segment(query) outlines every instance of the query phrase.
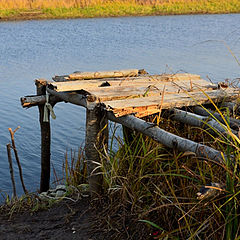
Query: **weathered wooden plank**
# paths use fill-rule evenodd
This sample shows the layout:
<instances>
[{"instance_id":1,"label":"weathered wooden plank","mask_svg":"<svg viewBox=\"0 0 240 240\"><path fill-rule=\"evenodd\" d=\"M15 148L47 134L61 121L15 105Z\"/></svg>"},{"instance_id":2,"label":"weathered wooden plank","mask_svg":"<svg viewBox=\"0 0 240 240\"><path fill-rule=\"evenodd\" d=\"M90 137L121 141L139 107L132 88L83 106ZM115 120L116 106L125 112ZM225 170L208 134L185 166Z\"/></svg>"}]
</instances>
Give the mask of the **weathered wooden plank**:
<instances>
[{"instance_id":1,"label":"weathered wooden plank","mask_svg":"<svg viewBox=\"0 0 240 240\"><path fill-rule=\"evenodd\" d=\"M132 94L134 98L137 91L137 95L145 94L146 92L150 93L160 91L161 91L165 85L165 92L173 93L183 91L194 91L199 90L199 88L203 89L216 88L216 85L214 85L205 80L198 78L196 78L190 81L187 76L185 79L181 78L178 80L170 80L169 81L170 77L161 76L154 77L151 76L149 77L129 78L125 80L110 80L106 81L104 78L104 81L100 80L77 81L63 82L50 82L51 86L58 92L67 91L75 91L83 89L99 97L102 101L109 99L116 99L122 96L126 96L130 97ZM101 87L104 84L108 86ZM106 99L106 95L109 97Z\"/></svg>"},{"instance_id":2,"label":"weathered wooden plank","mask_svg":"<svg viewBox=\"0 0 240 240\"><path fill-rule=\"evenodd\" d=\"M145 98L143 97L139 98L129 99L110 101L105 101L106 109L113 112L117 118L118 117L123 116L129 114L137 114L134 116L141 117L145 116L159 112L160 108L163 109L173 108L176 107L191 106L210 103L209 99L210 97L213 101L232 100L238 98L238 89L229 88L225 90L219 89L220 90L205 91L205 94L202 92L190 92L174 94L167 94L163 96L163 102L161 96L158 97L154 96ZM205 95L206 93L208 97Z\"/></svg>"},{"instance_id":3,"label":"weathered wooden plank","mask_svg":"<svg viewBox=\"0 0 240 240\"><path fill-rule=\"evenodd\" d=\"M146 83L138 84L127 86L112 86L101 88L87 88L88 91L98 97L101 102L114 100L134 98L143 97L158 96L162 94L164 88L164 94L176 94L182 92L190 92L199 91L199 89L205 90L214 89L215 86L210 85L206 85L206 81L204 80L200 82L197 82L197 84L192 84L191 88L183 82L174 82L176 83L168 82L164 83L166 84L160 83L156 83L152 84Z\"/></svg>"},{"instance_id":4,"label":"weathered wooden plank","mask_svg":"<svg viewBox=\"0 0 240 240\"><path fill-rule=\"evenodd\" d=\"M177 107L190 106L209 103L209 99L205 94L215 101L236 99L238 96L238 89L228 88L225 90L220 89L216 90L208 90L203 92L199 91L187 92L182 92L171 94L163 93L163 91L159 92L154 92L153 90L152 96L145 97L138 95L134 98L127 98L127 94L123 99L106 101L103 96L99 98L94 99L94 103L98 103L100 102L105 104L105 109L109 111L113 111L116 117L123 116L129 114L136 114L137 117L142 117L156 113L160 111L160 109L165 109ZM92 95L86 96L77 93L57 92L48 88L47 87L48 92L62 99L67 102L70 102L78 104L80 99L81 103L80 105L88 108L88 102L87 98L92 97Z\"/></svg>"}]
</instances>

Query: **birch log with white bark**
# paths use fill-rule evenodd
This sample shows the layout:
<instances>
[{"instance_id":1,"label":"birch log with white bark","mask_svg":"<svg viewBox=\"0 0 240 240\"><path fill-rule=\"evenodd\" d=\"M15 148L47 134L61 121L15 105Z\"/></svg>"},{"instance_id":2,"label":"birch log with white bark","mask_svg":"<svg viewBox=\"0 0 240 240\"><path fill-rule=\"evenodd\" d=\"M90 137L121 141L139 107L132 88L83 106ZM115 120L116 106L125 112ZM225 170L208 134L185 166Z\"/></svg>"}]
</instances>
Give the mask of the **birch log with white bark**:
<instances>
[{"instance_id":1,"label":"birch log with white bark","mask_svg":"<svg viewBox=\"0 0 240 240\"><path fill-rule=\"evenodd\" d=\"M221 115L218 113L208 109L209 110L206 110L199 106L195 106L194 108L193 106L193 111L197 114L204 116L206 116L213 117L213 116L219 121L224 124L225 124L225 122ZM229 118L225 116L226 121L228 119L230 127L236 130L239 130L240 125L240 121L236 119L229 117Z\"/></svg>"},{"instance_id":2,"label":"birch log with white bark","mask_svg":"<svg viewBox=\"0 0 240 240\"><path fill-rule=\"evenodd\" d=\"M223 153L214 149L210 147L178 136L168 132L160 128L152 123L146 122L131 115L121 117L117 118L111 112L107 112L107 116L109 120L119 123L127 127L140 132L152 138L156 141L168 147L172 148L176 148L181 151L185 152L188 151L196 153L197 156L213 160L219 162L223 162L223 156L225 157Z\"/></svg>"},{"instance_id":3,"label":"birch log with white bark","mask_svg":"<svg viewBox=\"0 0 240 240\"><path fill-rule=\"evenodd\" d=\"M192 113L178 109L171 109L169 110L168 110L171 115L170 115L173 120L182 122L192 126L196 126L196 127L208 129L215 133L218 132L221 134L223 134L225 136L229 135L230 132L236 135L237 135L237 131L230 129L229 129L223 124L218 122L212 118L208 116L203 116Z\"/></svg>"}]
</instances>

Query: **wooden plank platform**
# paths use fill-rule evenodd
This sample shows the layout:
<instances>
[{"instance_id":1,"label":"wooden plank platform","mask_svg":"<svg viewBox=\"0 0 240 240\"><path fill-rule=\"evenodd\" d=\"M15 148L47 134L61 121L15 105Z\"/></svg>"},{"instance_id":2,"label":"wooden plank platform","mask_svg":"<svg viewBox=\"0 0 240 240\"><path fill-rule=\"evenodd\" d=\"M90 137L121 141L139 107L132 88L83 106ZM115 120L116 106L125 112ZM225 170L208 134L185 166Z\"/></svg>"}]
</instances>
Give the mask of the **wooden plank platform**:
<instances>
[{"instance_id":1,"label":"wooden plank platform","mask_svg":"<svg viewBox=\"0 0 240 240\"><path fill-rule=\"evenodd\" d=\"M225 100L230 101L239 97L239 88L230 87L227 83L222 83L214 84L201 78L199 75L187 74L173 74L151 75L147 74L145 70L132 69L124 70L94 72L76 72L72 74L60 76L55 76L51 82L43 79L38 79L34 82L37 88L37 95L31 96L26 96L21 98L21 103L23 107L27 107L38 106L41 135L41 178L40 191L47 191L49 187L50 173L50 158L51 154L50 149L51 142L50 113L53 114L53 108L56 103L64 101L87 108L86 115L85 154L88 172L88 177L91 194L95 198L96 194L101 194L102 178L100 172L101 159L100 155L103 149L108 151L108 120L121 124L129 129L139 132L170 148L176 148L183 152L193 152L199 157L222 163L227 157L224 153L214 149L206 145L186 139L166 131L155 124L139 118L156 113L160 113L162 109L173 108L169 113L175 121L179 121L198 128L207 125L224 136L235 139L240 125L239 120L228 118L230 122L230 126L235 128L235 131L224 125L225 121L220 117L214 113L213 114L222 124L209 117L209 110L206 111L199 107L191 108L196 114L181 110L175 108L176 107L192 106ZM203 123L206 119L207 124Z\"/></svg>"},{"instance_id":2,"label":"wooden plank platform","mask_svg":"<svg viewBox=\"0 0 240 240\"><path fill-rule=\"evenodd\" d=\"M105 78L103 77L105 72L99 72L91 74L87 73L83 73L79 75L80 80L77 79L77 73L63 76L56 76L53 78L55 81L48 82L48 86L57 92L68 92L66 93L77 92L87 96L92 95L97 99L97 103L101 103L107 111L112 111L116 117L119 117L130 114L135 114L136 117L142 117L156 113L164 109L175 107L191 106L209 103L211 98L214 102L222 100L231 100L236 99L239 95L239 89L226 86L224 88L217 84L213 84L210 82L203 79L198 75L188 74L174 74L148 75L144 70L142 74L138 74L139 70L133 69L128 70L124 70L124 73L129 73L129 75L126 74L121 77L120 71L112 71L114 76L109 75ZM95 76L95 79L89 79L89 76ZM83 78L87 75L86 79Z\"/></svg>"}]
</instances>

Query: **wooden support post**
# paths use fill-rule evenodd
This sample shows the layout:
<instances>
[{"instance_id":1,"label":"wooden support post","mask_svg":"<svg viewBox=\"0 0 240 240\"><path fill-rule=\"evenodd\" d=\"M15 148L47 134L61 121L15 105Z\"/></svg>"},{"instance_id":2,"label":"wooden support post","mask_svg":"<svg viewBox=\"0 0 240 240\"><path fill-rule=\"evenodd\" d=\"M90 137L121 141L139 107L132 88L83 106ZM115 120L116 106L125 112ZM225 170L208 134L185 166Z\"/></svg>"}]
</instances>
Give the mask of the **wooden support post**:
<instances>
[{"instance_id":1,"label":"wooden support post","mask_svg":"<svg viewBox=\"0 0 240 240\"><path fill-rule=\"evenodd\" d=\"M93 109L86 109L86 129L85 146L85 150L89 180L89 185L92 196L96 195L101 193L102 187L102 174L98 174L102 171L100 170L101 160L99 154L103 149L104 145L107 150L108 134L108 129L107 125L108 121L105 114L97 106Z\"/></svg>"},{"instance_id":2,"label":"wooden support post","mask_svg":"<svg viewBox=\"0 0 240 240\"><path fill-rule=\"evenodd\" d=\"M44 122L43 120L44 116L44 105L38 105L39 111L39 117L41 132L41 173L40 188L40 192L43 192L48 190L49 189L50 177L50 151L51 137L50 124L49 111L48 113L48 117L49 121L48 122ZM36 80L35 85L36 83L37 91L37 95L45 95L46 93L46 81L40 80Z\"/></svg>"},{"instance_id":3,"label":"wooden support post","mask_svg":"<svg viewBox=\"0 0 240 240\"><path fill-rule=\"evenodd\" d=\"M134 131L131 129L123 125L122 124L123 133L124 141L130 146L133 141L135 137Z\"/></svg>"},{"instance_id":4,"label":"wooden support post","mask_svg":"<svg viewBox=\"0 0 240 240\"><path fill-rule=\"evenodd\" d=\"M46 97L47 96L43 95L38 96L34 95L32 96L27 96L20 98L21 104L23 108L28 108L42 104L42 105L46 103ZM49 101L52 106L56 104L58 102L64 101L59 98L55 96L49 96Z\"/></svg>"}]
</instances>

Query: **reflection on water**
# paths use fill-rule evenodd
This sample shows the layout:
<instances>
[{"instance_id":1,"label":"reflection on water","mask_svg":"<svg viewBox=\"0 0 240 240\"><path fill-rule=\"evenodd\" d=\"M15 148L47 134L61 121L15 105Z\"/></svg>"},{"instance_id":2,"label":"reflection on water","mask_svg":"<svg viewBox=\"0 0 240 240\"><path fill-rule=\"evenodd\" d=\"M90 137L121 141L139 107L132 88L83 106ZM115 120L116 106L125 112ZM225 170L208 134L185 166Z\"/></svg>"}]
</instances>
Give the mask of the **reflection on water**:
<instances>
[{"instance_id":1,"label":"reflection on water","mask_svg":"<svg viewBox=\"0 0 240 240\"><path fill-rule=\"evenodd\" d=\"M239 77L239 66L222 41L230 46L234 54L239 58L240 50L240 32L239 28L240 14L233 15L213 15L179 16L132 17L120 18L58 20L7 22L0 22L0 157L0 190L10 193L11 188L6 149L6 145L10 140L8 128L16 128L19 124L22 128L15 133L16 142L23 170L26 187L33 191L38 187L40 172L40 133L37 108L25 110L21 108L19 97L26 95L35 94L34 78L41 78L51 79L54 74L66 74L78 70L89 71L134 68L144 68L151 73L176 72L181 71L199 74L204 78L208 76L214 81L221 81L227 78L234 78ZM73 148L75 150L84 143L85 115L85 110L79 107L59 102L55 108L57 119L52 121L52 162L60 177L65 150ZM14 172L17 183L18 193L21 193L20 183L17 171Z\"/></svg>"}]
</instances>

